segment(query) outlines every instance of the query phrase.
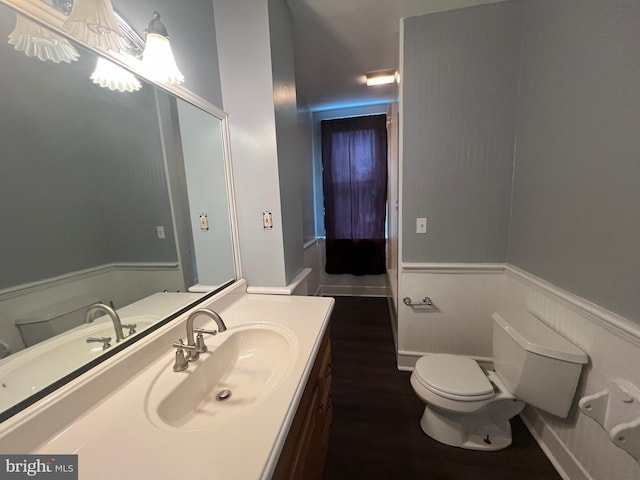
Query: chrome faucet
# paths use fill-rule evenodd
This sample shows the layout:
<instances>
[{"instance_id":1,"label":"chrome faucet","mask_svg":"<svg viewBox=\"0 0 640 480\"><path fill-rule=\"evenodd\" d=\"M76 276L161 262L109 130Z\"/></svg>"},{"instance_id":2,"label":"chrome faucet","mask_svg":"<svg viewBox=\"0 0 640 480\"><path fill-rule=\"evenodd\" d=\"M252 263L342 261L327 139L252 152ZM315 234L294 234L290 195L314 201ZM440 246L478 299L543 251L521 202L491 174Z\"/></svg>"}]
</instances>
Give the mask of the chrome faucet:
<instances>
[{"instance_id":1,"label":"chrome faucet","mask_svg":"<svg viewBox=\"0 0 640 480\"><path fill-rule=\"evenodd\" d=\"M125 338L123 330L123 326L119 316L115 310L109 306L101 303L90 306L85 315L85 323L89 323L93 322L94 318L94 314L101 311L108 315L111 319L113 323L115 331L117 343ZM129 328L128 324L126 328Z\"/></svg>"},{"instance_id":2,"label":"chrome faucet","mask_svg":"<svg viewBox=\"0 0 640 480\"><path fill-rule=\"evenodd\" d=\"M189 361L194 361L199 358L199 354L207 351L207 348L204 342L202 334L204 333L214 335L219 332L223 332L228 329L219 314L212 310L204 308L192 312L186 321L186 331L187 343L186 347L188 350L186 359ZM205 316L215 321L219 330L207 330L198 328L194 328L194 320L199 316ZM194 333L198 333L197 338L197 344L194 338Z\"/></svg>"}]
</instances>

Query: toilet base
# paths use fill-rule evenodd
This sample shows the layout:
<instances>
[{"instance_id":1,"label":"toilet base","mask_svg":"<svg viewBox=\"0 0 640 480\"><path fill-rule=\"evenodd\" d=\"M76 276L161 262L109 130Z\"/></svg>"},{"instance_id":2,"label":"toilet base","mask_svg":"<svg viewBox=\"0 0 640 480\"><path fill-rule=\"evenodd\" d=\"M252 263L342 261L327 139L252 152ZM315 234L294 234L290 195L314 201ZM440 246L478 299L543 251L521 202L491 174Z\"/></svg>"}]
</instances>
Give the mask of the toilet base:
<instances>
[{"instance_id":1,"label":"toilet base","mask_svg":"<svg viewBox=\"0 0 640 480\"><path fill-rule=\"evenodd\" d=\"M512 442L511 428L509 418L505 418L498 420L494 419L488 414L464 415L438 410L427 405L420 422L423 432L440 443L465 449L489 451L501 450L509 446Z\"/></svg>"}]
</instances>

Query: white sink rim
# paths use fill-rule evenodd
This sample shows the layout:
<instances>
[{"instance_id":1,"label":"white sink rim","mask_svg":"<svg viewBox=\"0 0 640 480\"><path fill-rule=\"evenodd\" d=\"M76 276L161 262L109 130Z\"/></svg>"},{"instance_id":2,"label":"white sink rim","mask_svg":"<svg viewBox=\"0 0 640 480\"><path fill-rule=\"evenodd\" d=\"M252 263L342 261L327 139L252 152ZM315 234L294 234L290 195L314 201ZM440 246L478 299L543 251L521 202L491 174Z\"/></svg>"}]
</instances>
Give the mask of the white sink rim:
<instances>
[{"instance_id":1,"label":"white sink rim","mask_svg":"<svg viewBox=\"0 0 640 480\"><path fill-rule=\"evenodd\" d=\"M210 352L201 355L200 360L189 364L189 368L183 372L173 372L173 358L169 361L163 360L153 367L158 370L154 375L144 400L146 418L155 426L163 430L184 432L214 429L221 422L230 422L236 417L249 409L258 408L274 394L292 371L298 356L298 343L295 334L286 327L271 323L257 322L231 327L227 331L212 337L217 342L208 342ZM208 402L211 406L218 407L215 412L189 414L187 419L169 421L160 411L163 407L163 402L186 382L197 368L207 367L207 363L212 364L217 359L216 351L234 341L237 335L261 331L279 336L289 349L285 356L286 366L273 376L270 386L257 398L239 405L233 403L234 391L228 401L215 404ZM218 379L205 389L210 397L223 388ZM235 362L222 373L227 374L233 371L239 360L235 357ZM188 399L192 404L201 405L208 399L196 400Z\"/></svg>"}]
</instances>

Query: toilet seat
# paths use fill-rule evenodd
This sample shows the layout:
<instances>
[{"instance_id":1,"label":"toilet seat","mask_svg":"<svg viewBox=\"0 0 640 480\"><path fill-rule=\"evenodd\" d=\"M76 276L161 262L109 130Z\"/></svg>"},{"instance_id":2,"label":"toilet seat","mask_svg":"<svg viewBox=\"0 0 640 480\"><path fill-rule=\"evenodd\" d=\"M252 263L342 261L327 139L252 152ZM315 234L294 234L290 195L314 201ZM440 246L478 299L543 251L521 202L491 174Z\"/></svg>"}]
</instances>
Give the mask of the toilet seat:
<instances>
[{"instance_id":1,"label":"toilet seat","mask_svg":"<svg viewBox=\"0 0 640 480\"><path fill-rule=\"evenodd\" d=\"M451 400L467 402L474 402L489 399L495 396L495 391L493 385L479 365L472 358L446 354L432 354L420 358L417 362L413 374L416 381L425 388L435 394Z\"/></svg>"}]
</instances>

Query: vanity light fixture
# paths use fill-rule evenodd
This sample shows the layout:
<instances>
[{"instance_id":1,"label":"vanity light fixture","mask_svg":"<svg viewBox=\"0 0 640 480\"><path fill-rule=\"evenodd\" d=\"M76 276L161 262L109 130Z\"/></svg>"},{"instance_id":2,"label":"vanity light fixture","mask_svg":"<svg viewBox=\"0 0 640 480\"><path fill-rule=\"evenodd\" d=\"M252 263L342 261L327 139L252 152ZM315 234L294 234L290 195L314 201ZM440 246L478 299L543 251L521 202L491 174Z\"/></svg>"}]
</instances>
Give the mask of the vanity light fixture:
<instances>
[{"instance_id":1,"label":"vanity light fixture","mask_svg":"<svg viewBox=\"0 0 640 480\"><path fill-rule=\"evenodd\" d=\"M371 86L389 84L399 81L399 75L397 71L393 70L385 70L383 71L376 71L367 73L366 78L366 85Z\"/></svg>"},{"instance_id":2,"label":"vanity light fixture","mask_svg":"<svg viewBox=\"0 0 640 480\"><path fill-rule=\"evenodd\" d=\"M68 63L78 60L79 54L75 48L63 37L21 15L17 15L16 25L14 30L8 36L8 43L14 46L15 50L23 52L30 57L36 56L43 61L51 61L55 63L63 62Z\"/></svg>"},{"instance_id":3,"label":"vanity light fixture","mask_svg":"<svg viewBox=\"0 0 640 480\"><path fill-rule=\"evenodd\" d=\"M95 84L113 91L126 92L134 92L142 89L142 84L134 74L111 61L103 57L98 57L95 69L90 77ZM140 62L139 58L144 48L144 42L140 36L128 23L122 16L115 12L115 17L120 29L127 41L128 46L126 51L121 51L115 54L122 62L130 67L135 71L140 71Z\"/></svg>"},{"instance_id":4,"label":"vanity light fixture","mask_svg":"<svg viewBox=\"0 0 640 480\"><path fill-rule=\"evenodd\" d=\"M110 50L115 52L126 51L129 46L118 23L113 7L110 0L75 0L71 11L64 23L63 28L72 36L94 47L104 51Z\"/></svg>"},{"instance_id":5,"label":"vanity light fixture","mask_svg":"<svg viewBox=\"0 0 640 480\"><path fill-rule=\"evenodd\" d=\"M144 72L153 80L163 83L167 83L175 85L182 83L184 78L177 65L171 47L166 27L160 20L160 14L156 11L146 30L146 42L142 57L142 67Z\"/></svg>"},{"instance_id":6,"label":"vanity light fixture","mask_svg":"<svg viewBox=\"0 0 640 480\"><path fill-rule=\"evenodd\" d=\"M142 86L141 82L130 72L107 59L102 57L98 57L95 69L90 77L94 83L104 88L107 88L113 91L126 92L134 92L140 90Z\"/></svg>"}]
</instances>

